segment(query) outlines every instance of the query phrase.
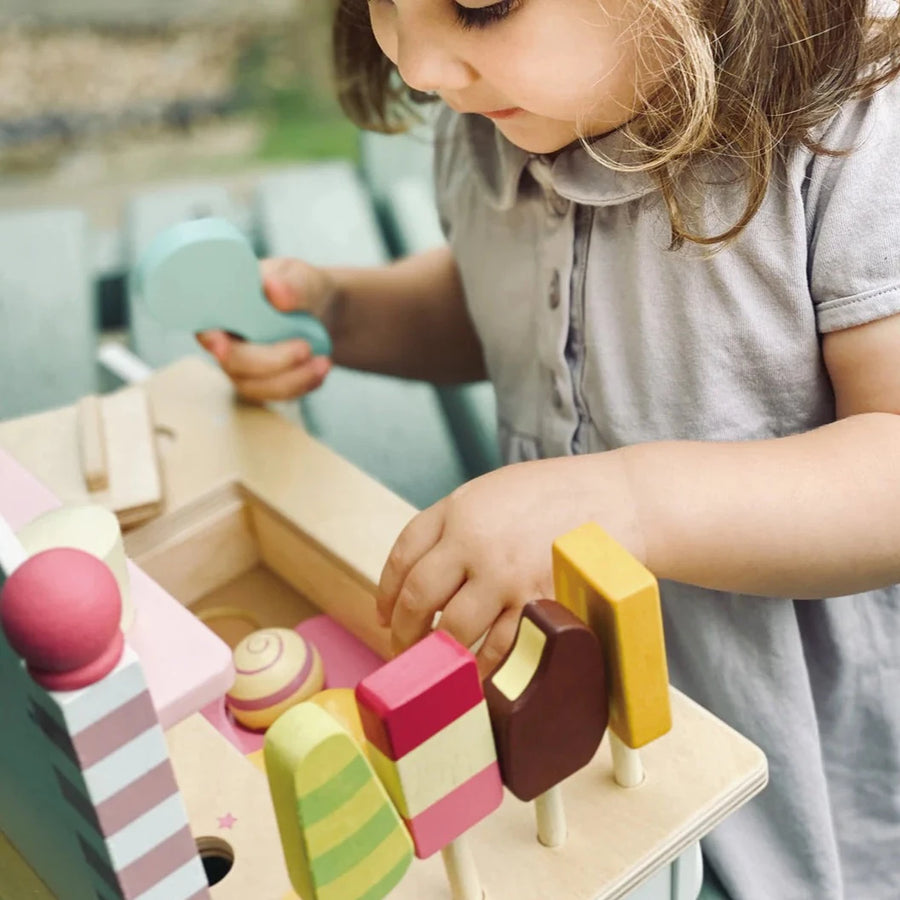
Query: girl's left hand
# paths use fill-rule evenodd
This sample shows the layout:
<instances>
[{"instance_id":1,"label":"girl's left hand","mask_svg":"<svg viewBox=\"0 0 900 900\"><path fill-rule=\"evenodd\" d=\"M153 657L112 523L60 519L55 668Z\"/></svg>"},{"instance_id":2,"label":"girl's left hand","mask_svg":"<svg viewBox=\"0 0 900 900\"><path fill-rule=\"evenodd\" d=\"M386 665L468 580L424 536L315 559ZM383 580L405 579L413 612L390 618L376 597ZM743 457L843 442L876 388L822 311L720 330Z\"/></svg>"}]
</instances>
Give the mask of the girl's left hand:
<instances>
[{"instance_id":1,"label":"girl's left hand","mask_svg":"<svg viewBox=\"0 0 900 900\"><path fill-rule=\"evenodd\" d=\"M412 519L397 539L381 576L377 599L378 616L384 626L390 625L394 652L401 652L429 633L436 613L441 612L439 626L468 648L485 635L476 658L483 678L500 662L514 639L522 606L531 600L554 597L551 544L558 537L589 520L596 521L641 560L643 556L643 540L633 504L622 450L605 453L521 463L499 469L469 482Z\"/></svg>"}]
</instances>

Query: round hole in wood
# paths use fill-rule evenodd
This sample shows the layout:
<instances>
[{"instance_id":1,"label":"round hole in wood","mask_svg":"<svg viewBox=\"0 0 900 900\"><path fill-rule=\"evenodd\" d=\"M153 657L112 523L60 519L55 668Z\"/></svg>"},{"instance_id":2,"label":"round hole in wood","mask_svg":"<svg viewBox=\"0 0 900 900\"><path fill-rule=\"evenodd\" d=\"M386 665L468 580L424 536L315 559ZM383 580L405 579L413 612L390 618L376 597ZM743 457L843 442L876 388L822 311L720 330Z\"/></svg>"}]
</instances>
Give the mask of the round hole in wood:
<instances>
[{"instance_id":1,"label":"round hole in wood","mask_svg":"<svg viewBox=\"0 0 900 900\"><path fill-rule=\"evenodd\" d=\"M206 836L196 839L198 851L202 862L209 886L213 886L221 882L230 872L234 864L234 852L232 847L225 841L217 837Z\"/></svg>"}]
</instances>

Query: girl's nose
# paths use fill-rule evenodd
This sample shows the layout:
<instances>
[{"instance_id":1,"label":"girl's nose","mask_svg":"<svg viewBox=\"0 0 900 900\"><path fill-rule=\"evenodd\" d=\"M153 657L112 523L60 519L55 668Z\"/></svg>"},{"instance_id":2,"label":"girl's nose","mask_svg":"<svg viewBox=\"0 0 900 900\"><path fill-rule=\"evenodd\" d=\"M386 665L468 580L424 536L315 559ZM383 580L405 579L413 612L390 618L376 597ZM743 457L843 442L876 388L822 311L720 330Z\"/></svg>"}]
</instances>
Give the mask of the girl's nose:
<instances>
[{"instance_id":1,"label":"girl's nose","mask_svg":"<svg viewBox=\"0 0 900 900\"><path fill-rule=\"evenodd\" d=\"M422 92L460 91L477 79L477 74L470 64L454 53L451 47L437 35L424 33L422 29L418 29L415 34L398 34L396 65L401 77L409 87Z\"/></svg>"}]
</instances>

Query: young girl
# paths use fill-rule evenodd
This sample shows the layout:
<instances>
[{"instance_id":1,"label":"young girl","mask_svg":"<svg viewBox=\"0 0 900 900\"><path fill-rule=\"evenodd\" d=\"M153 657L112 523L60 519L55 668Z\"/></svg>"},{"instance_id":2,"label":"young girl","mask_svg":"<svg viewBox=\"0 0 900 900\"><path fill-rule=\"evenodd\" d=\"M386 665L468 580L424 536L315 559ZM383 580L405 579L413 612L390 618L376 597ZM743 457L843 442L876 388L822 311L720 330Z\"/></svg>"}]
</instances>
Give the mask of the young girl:
<instances>
[{"instance_id":1,"label":"young girl","mask_svg":"<svg viewBox=\"0 0 900 900\"><path fill-rule=\"evenodd\" d=\"M763 747L770 761L769 789L711 834L704 851L734 900L895 900L900 894L900 588L900 167L900 23L895 0L875 8L862 0L373 0L343 0L337 16L336 45L345 105L363 125L393 127L402 85L443 101L436 137L436 184L448 247L375 270L318 270L292 259L265 263L267 293L278 308L309 308L328 323L340 364L439 381L465 381L488 375L496 388L506 467L471 482L414 518L396 543L381 580L378 610L400 650L423 636L438 610L442 626L468 645L487 632L478 660L487 672L507 650L523 603L552 593L549 547L555 536L595 519L661 578L672 682ZM296 341L269 347L235 344L219 332L201 337L246 397L259 400L298 395L318 386L330 364Z\"/></svg>"}]
</instances>

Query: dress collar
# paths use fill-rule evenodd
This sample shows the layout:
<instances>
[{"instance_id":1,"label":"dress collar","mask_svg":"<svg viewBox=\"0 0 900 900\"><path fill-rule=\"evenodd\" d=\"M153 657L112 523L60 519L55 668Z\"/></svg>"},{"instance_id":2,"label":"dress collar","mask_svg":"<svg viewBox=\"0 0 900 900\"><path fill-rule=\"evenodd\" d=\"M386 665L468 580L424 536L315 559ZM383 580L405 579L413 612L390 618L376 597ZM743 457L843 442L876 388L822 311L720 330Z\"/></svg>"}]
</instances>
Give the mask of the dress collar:
<instances>
[{"instance_id":1,"label":"dress collar","mask_svg":"<svg viewBox=\"0 0 900 900\"><path fill-rule=\"evenodd\" d=\"M491 121L477 115L467 114L459 116L458 125L472 152L472 157L478 161L477 174L492 205L501 210L511 209L518 198L522 175L526 168L538 166L544 169L544 176L538 179L561 196L576 203L593 206L609 206L629 202L656 190L655 182L644 172L623 172L612 169L592 157L580 143L573 144L551 157L530 154L507 141ZM627 141L619 130L594 141L593 149L602 156L619 162L627 159Z\"/></svg>"}]
</instances>

